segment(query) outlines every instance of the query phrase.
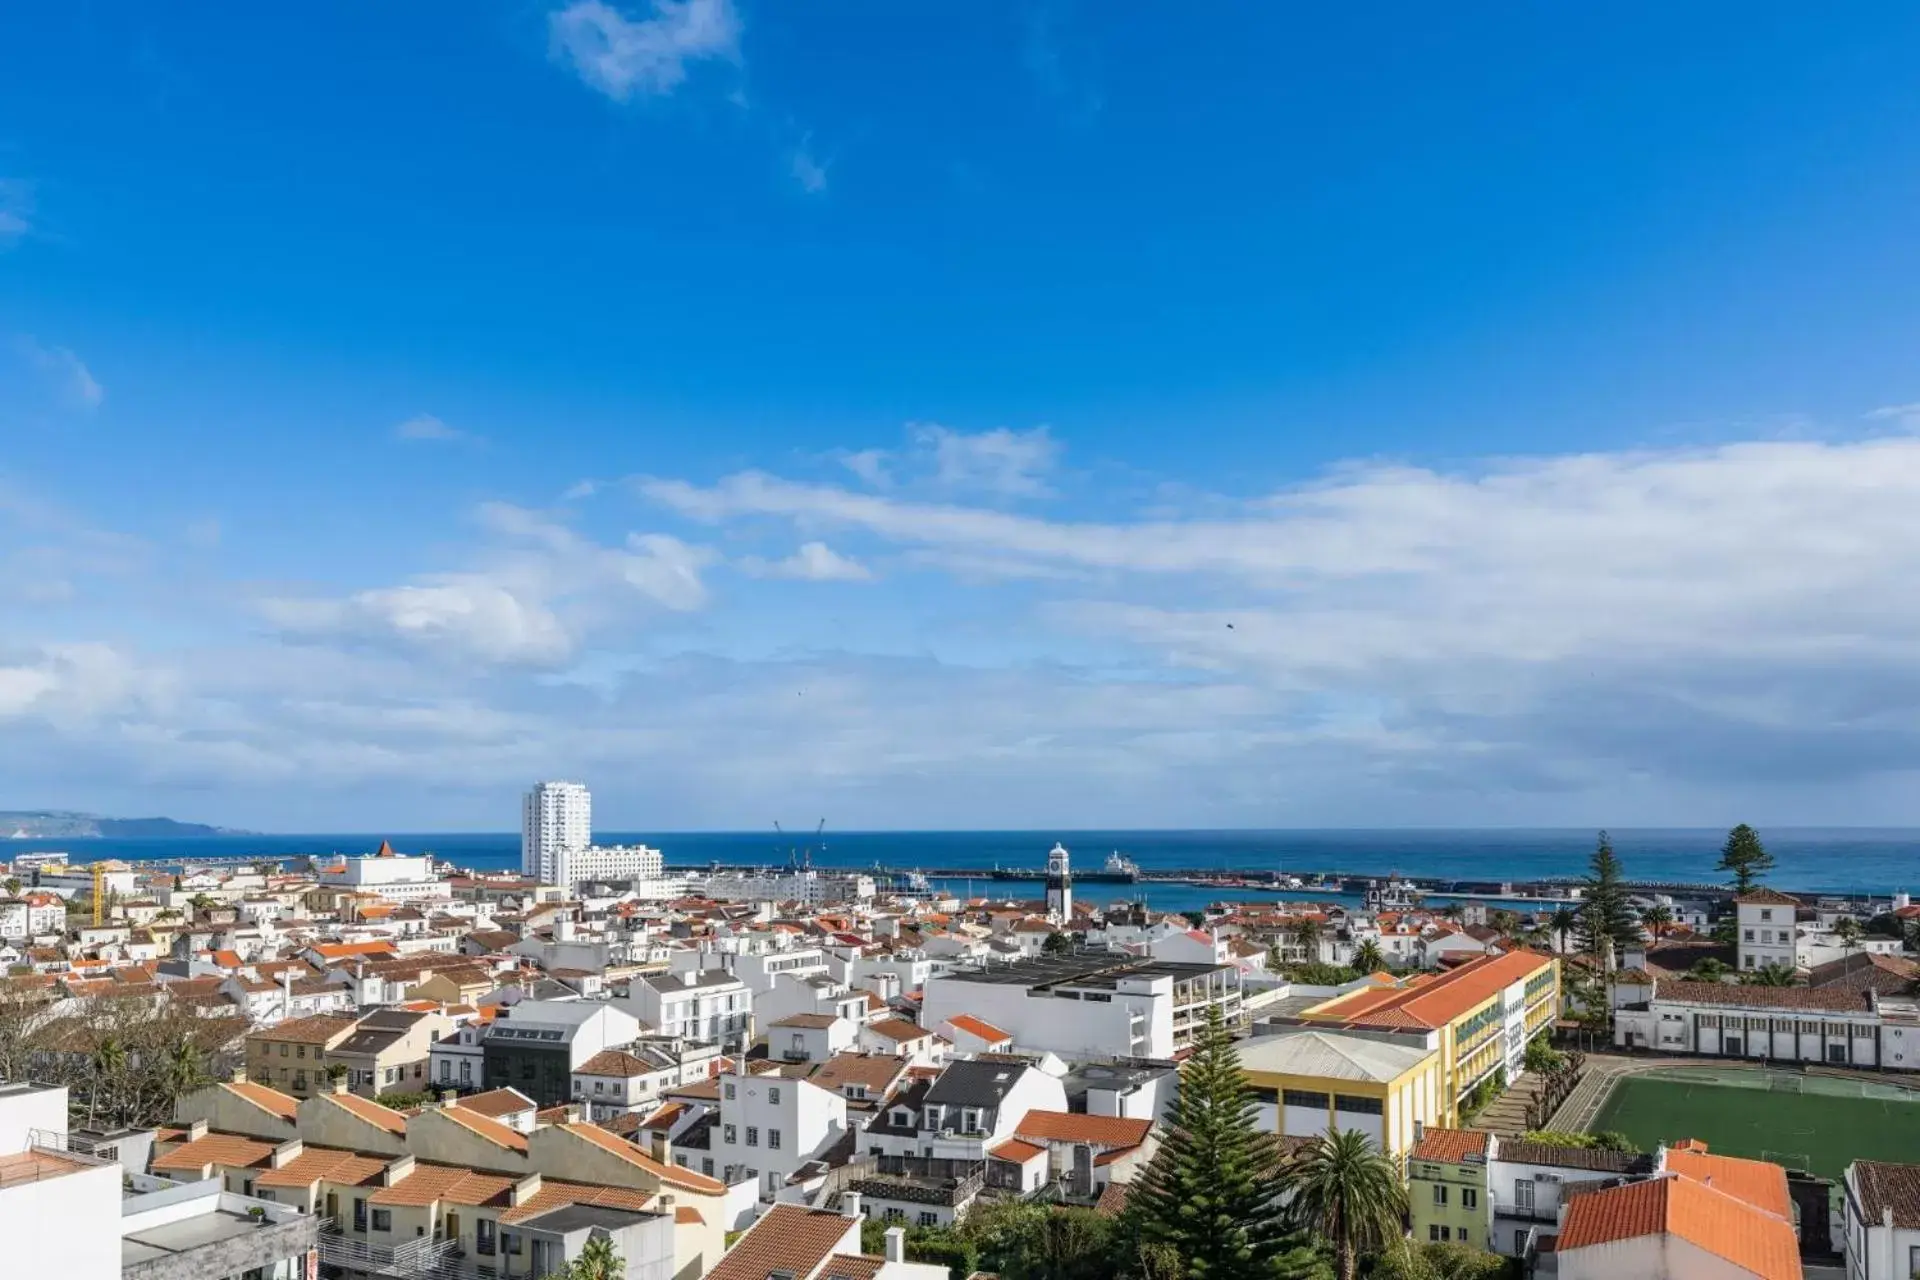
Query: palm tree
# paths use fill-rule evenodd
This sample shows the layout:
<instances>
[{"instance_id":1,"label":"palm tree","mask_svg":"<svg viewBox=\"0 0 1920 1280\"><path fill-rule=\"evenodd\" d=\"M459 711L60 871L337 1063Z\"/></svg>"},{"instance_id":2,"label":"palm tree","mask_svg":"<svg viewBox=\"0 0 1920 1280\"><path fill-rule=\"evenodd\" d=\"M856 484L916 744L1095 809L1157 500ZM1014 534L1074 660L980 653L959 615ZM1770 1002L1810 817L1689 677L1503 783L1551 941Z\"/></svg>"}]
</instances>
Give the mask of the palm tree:
<instances>
[{"instance_id":1,"label":"palm tree","mask_svg":"<svg viewBox=\"0 0 1920 1280\"><path fill-rule=\"evenodd\" d=\"M1304 917L1291 924L1288 931L1291 941L1304 951L1306 963L1316 963L1319 959L1318 945L1321 935L1321 929L1318 921L1310 917Z\"/></svg>"},{"instance_id":2,"label":"palm tree","mask_svg":"<svg viewBox=\"0 0 1920 1280\"><path fill-rule=\"evenodd\" d=\"M1578 928L1579 918L1575 911L1568 906L1563 905L1556 908L1548 923L1548 928L1558 941L1557 950L1565 953L1568 949L1568 936Z\"/></svg>"},{"instance_id":3,"label":"palm tree","mask_svg":"<svg viewBox=\"0 0 1920 1280\"><path fill-rule=\"evenodd\" d=\"M17 896L22 886L22 881L16 877L8 877L4 882L4 886L9 896Z\"/></svg>"},{"instance_id":4,"label":"palm tree","mask_svg":"<svg viewBox=\"0 0 1920 1280\"><path fill-rule=\"evenodd\" d=\"M609 1235L596 1233L587 1241L566 1272L566 1280L623 1280L627 1271Z\"/></svg>"},{"instance_id":5,"label":"palm tree","mask_svg":"<svg viewBox=\"0 0 1920 1280\"><path fill-rule=\"evenodd\" d=\"M1283 1170L1282 1179L1294 1195L1285 1212L1296 1225L1314 1233L1334 1246L1340 1280L1354 1280L1359 1255L1375 1253L1403 1234L1402 1220L1408 1208L1406 1193L1394 1163L1361 1132L1349 1129L1317 1137Z\"/></svg>"},{"instance_id":6,"label":"palm tree","mask_svg":"<svg viewBox=\"0 0 1920 1280\"><path fill-rule=\"evenodd\" d=\"M1717 958L1705 957L1695 962L1686 972L1685 976L1690 980L1708 982L1719 982L1731 971L1727 964Z\"/></svg>"},{"instance_id":7,"label":"palm tree","mask_svg":"<svg viewBox=\"0 0 1920 1280\"><path fill-rule=\"evenodd\" d=\"M1511 941L1519 931L1520 917L1516 912L1508 909L1497 909L1490 914L1489 925L1497 931L1503 939Z\"/></svg>"},{"instance_id":8,"label":"palm tree","mask_svg":"<svg viewBox=\"0 0 1920 1280\"><path fill-rule=\"evenodd\" d=\"M1864 930L1859 920L1852 917L1842 917L1835 922L1833 929L1834 934L1841 942L1846 952L1850 954L1860 943Z\"/></svg>"},{"instance_id":9,"label":"palm tree","mask_svg":"<svg viewBox=\"0 0 1920 1280\"><path fill-rule=\"evenodd\" d=\"M204 913L211 909L216 904L215 900L204 893L196 893L188 901L188 905L197 913Z\"/></svg>"},{"instance_id":10,"label":"palm tree","mask_svg":"<svg viewBox=\"0 0 1920 1280\"><path fill-rule=\"evenodd\" d=\"M1790 987L1795 985L1795 971L1791 967L1777 963L1770 963L1743 974L1743 982L1747 985L1770 987Z\"/></svg>"},{"instance_id":11,"label":"palm tree","mask_svg":"<svg viewBox=\"0 0 1920 1280\"><path fill-rule=\"evenodd\" d=\"M1656 945L1661 940L1664 931L1674 924L1673 910L1664 904L1657 903L1641 911L1641 921L1648 929Z\"/></svg>"},{"instance_id":12,"label":"palm tree","mask_svg":"<svg viewBox=\"0 0 1920 1280\"><path fill-rule=\"evenodd\" d=\"M1351 963L1353 968L1359 973L1368 974L1376 972L1386 967L1388 962L1382 950L1374 939L1369 938L1362 941L1354 950Z\"/></svg>"},{"instance_id":13,"label":"palm tree","mask_svg":"<svg viewBox=\"0 0 1920 1280\"><path fill-rule=\"evenodd\" d=\"M169 1049L162 1064L162 1078L168 1114L172 1112L172 1103L210 1083L211 1077L205 1072L202 1051L183 1034Z\"/></svg>"}]
</instances>

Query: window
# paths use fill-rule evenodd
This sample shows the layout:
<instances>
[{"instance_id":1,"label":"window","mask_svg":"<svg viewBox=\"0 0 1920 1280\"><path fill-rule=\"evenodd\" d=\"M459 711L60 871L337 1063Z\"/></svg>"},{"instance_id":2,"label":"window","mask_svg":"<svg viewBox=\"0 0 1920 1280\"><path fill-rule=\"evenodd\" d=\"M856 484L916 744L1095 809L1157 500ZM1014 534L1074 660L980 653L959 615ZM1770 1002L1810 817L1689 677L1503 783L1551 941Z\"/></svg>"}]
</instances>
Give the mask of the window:
<instances>
[{"instance_id":1,"label":"window","mask_svg":"<svg viewBox=\"0 0 1920 1280\"><path fill-rule=\"evenodd\" d=\"M1476 1188L1462 1188L1461 1197L1461 1206L1466 1209L1473 1209L1477 1208L1478 1193Z\"/></svg>"},{"instance_id":2,"label":"window","mask_svg":"<svg viewBox=\"0 0 1920 1280\"><path fill-rule=\"evenodd\" d=\"M439 1065L439 1079L443 1082L451 1082L452 1066L452 1062L443 1058Z\"/></svg>"},{"instance_id":3,"label":"window","mask_svg":"<svg viewBox=\"0 0 1920 1280\"><path fill-rule=\"evenodd\" d=\"M768 1142L767 1144L770 1149L779 1149L781 1146L781 1134L779 1128L769 1128L767 1132Z\"/></svg>"},{"instance_id":4,"label":"window","mask_svg":"<svg viewBox=\"0 0 1920 1280\"><path fill-rule=\"evenodd\" d=\"M710 1157L703 1157L701 1164L701 1172L705 1175L711 1177L714 1173L714 1160Z\"/></svg>"},{"instance_id":5,"label":"window","mask_svg":"<svg viewBox=\"0 0 1920 1280\"><path fill-rule=\"evenodd\" d=\"M1534 1195L1535 1185L1532 1179L1516 1180L1515 1187L1515 1203L1517 1209L1530 1212L1534 1207Z\"/></svg>"},{"instance_id":6,"label":"window","mask_svg":"<svg viewBox=\"0 0 1920 1280\"><path fill-rule=\"evenodd\" d=\"M1437 1242L1441 1239L1440 1234L1441 1227L1437 1224L1429 1224L1429 1242Z\"/></svg>"},{"instance_id":7,"label":"window","mask_svg":"<svg viewBox=\"0 0 1920 1280\"><path fill-rule=\"evenodd\" d=\"M502 1252L510 1256L518 1256L522 1254L523 1248L523 1237L517 1234L503 1231L500 1238Z\"/></svg>"},{"instance_id":8,"label":"window","mask_svg":"<svg viewBox=\"0 0 1920 1280\"><path fill-rule=\"evenodd\" d=\"M1471 1243L1471 1236L1469 1231L1466 1227L1456 1228L1456 1237L1458 1241L1464 1245Z\"/></svg>"},{"instance_id":9,"label":"window","mask_svg":"<svg viewBox=\"0 0 1920 1280\"><path fill-rule=\"evenodd\" d=\"M491 1219L476 1219L476 1250L480 1255L489 1256L495 1254L495 1235L496 1225Z\"/></svg>"},{"instance_id":10,"label":"window","mask_svg":"<svg viewBox=\"0 0 1920 1280\"><path fill-rule=\"evenodd\" d=\"M282 1058L288 1056L289 1050L289 1046L284 1042L279 1045L279 1054Z\"/></svg>"},{"instance_id":11,"label":"window","mask_svg":"<svg viewBox=\"0 0 1920 1280\"><path fill-rule=\"evenodd\" d=\"M460 1081L463 1085L470 1083L471 1075L471 1062L464 1060L459 1065L459 1073Z\"/></svg>"},{"instance_id":12,"label":"window","mask_svg":"<svg viewBox=\"0 0 1920 1280\"><path fill-rule=\"evenodd\" d=\"M1336 1112L1350 1114L1379 1115L1383 1114L1383 1103L1382 1099L1339 1095L1335 1099Z\"/></svg>"},{"instance_id":13,"label":"window","mask_svg":"<svg viewBox=\"0 0 1920 1280\"><path fill-rule=\"evenodd\" d=\"M604 1092L604 1082L597 1080L594 1083L594 1093L599 1094Z\"/></svg>"},{"instance_id":14,"label":"window","mask_svg":"<svg viewBox=\"0 0 1920 1280\"><path fill-rule=\"evenodd\" d=\"M732 1100L736 1098L736 1088L735 1084L731 1082L727 1082L724 1087L724 1095L727 1100Z\"/></svg>"},{"instance_id":15,"label":"window","mask_svg":"<svg viewBox=\"0 0 1920 1280\"><path fill-rule=\"evenodd\" d=\"M777 1086L769 1087L768 1098L770 1104L779 1104L781 1091Z\"/></svg>"},{"instance_id":16,"label":"window","mask_svg":"<svg viewBox=\"0 0 1920 1280\"><path fill-rule=\"evenodd\" d=\"M296 1058L306 1058L306 1046L304 1045L297 1045L295 1054Z\"/></svg>"},{"instance_id":17,"label":"window","mask_svg":"<svg viewBox=\"0 0 1920 1280\"><path fill-rule=\"evenodd\" d=\"M1759 914L1759 918L1764 922L1770 922L1772 919L1772 908L1762 908Z\"/></svg>"},{"instance_id":18,"label":"window","mask_svg":"<svg viewBox=\"0 0 1920 1280\"><path fill-rule=\"evenodd\" d=\"M757 1126L746 1126L746 1145L750 1147L754 1147L759 1145L759 1130Z\"/></svg>"},{"instance_id":19,"label":"window","mask_svg":"<svg viewBox=\"0 0 1920 1280\"><path fill-rule=\"evenodd\" d=\"M1323 1111L1328 1108L1328 1095L1323 1092L1287 1089L1282 1092L1282 1100L1285 1106L1311 1108Z\"/></svg>"},{"instance_id":20,"label":"window","mask_svg":"<svg viewBox=\"0 0 1920 1280\"><path fill-rule=\"evenodd\" d=\"M1434 1206L1446 1206L1448 1202L1448 1187L1444 1184L1435 1183L1432 1188L1432 1198Z\"/></svg>"},{"instance_id":21,"label":"window","mask_svg":"<svg viewBox=\"0 0 1920 1280\"><path fill-rule=\"evenodd\" d=\"M353 1198L353 1230L364 1233L367 1229L367 1201L363 1198Z\"/></svg>"},{"instance_id":22,"label":"window","mask_svg":"<svg viewBox=\"0 0 1920 1280\"><path fill-rule=\"evenodd\" d=\"M372 1211L372 1226L374 1231L390 1231L392 1226L390 1210L375 1207Z\"/></svg>"},{"instance_id":23,"label":"window","mask_svg":"<svg viewBox=\"0 0 1920 1280\"><path fill-rule=\"evenodd\" d=\"M929 1211L922 1211L919 1215L919 1225L923 1227L932 1227L937 1225L938 1219L936 1213Z\"/></svg>"},{"instance_id":24,"label":"window","mask_svg":"<svg viewBox=\"0 0 1920 1280\"><path fill-rule=\"evenodd\" d=\"M731 1124L727 1124L723 1126L723 1142L730 1145L737 1143L737 1130L735 1125Z\"/></svg>"}]
</instances>

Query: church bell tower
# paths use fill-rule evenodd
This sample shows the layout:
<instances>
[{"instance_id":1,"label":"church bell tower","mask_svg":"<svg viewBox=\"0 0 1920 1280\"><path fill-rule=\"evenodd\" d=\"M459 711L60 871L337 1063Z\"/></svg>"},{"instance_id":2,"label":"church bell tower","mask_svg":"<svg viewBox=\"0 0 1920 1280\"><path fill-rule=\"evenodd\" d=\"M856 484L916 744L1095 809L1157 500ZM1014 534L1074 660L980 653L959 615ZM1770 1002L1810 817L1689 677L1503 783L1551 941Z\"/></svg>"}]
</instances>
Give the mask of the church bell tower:
<instances>
[{"instance_id":1,"label":"church bell tower","mask_svg":"<svg viewBox=\"0 0 1920 1280\"><path fill-rule=\"evenodd\" d=\"M1056 924L1066 926L1072 924L1072 886L1068 850L1057 841L1048 855L1046 878L1046 899L1048 919Z\"/></svg>"}]
</instances>

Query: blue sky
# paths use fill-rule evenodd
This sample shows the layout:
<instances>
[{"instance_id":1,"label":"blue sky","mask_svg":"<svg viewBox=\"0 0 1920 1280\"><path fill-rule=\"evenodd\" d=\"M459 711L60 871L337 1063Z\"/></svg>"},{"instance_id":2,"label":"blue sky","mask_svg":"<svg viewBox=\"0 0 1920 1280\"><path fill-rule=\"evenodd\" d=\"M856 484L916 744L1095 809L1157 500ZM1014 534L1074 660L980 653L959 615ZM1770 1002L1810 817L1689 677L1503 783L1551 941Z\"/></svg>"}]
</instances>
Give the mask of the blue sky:
<instances>
[{"instance_id":1,"label":"blue sky","mask_svg":"<svg viewBox=\"0 0 1920 1280\"><path fill-rule=\"evenodd\" d=\"M51 6L0 23L0 806L66 806L290 829L507 828L529 779L584 777L608 826L758 828L773 816L864 826L1900 823L1916 821L1920 519L1920 91L1911 5L1486 7L1437 19L1428 6L770 3L554 1L506 6Z\"/></svg>"}]
</instances>

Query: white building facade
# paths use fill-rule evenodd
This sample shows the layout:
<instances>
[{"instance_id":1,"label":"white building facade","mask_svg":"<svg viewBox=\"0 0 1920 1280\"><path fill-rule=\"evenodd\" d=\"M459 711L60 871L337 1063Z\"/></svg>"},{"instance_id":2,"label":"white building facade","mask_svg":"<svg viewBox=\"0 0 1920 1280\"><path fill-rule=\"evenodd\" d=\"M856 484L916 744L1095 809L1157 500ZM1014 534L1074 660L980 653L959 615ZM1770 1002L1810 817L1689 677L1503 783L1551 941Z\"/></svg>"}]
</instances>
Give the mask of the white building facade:
<instances>
[{"instance_id":1,"label":"white building facade","mask_svg":"<svg viewBox=\"0 0 1920 1280\"><path fill-rule=\"evenodd\" d=\"M840 1095L803 1080L745 1074L743 1060L740 1073L721 1077L720 1121L711 1143L723 1180L731 1184L752 1176L757 1181L762 1202L777 1201L790 1176L839 1140L847 1130L846 1102Z\"/></svg>"},{"instance_id":2,"label":"white building facade","mask_svg":"<svg viewBox=\"0 0 1920 1280\"><path fill-rule=\"evenodd\" d=\"M583 784L563 781L539 782L526 793L523 802L522 849L521 871L526 875L548 884L564 884L562 854L584 850L591 845L591 796Z\"/></svg>"}]
</instances>

